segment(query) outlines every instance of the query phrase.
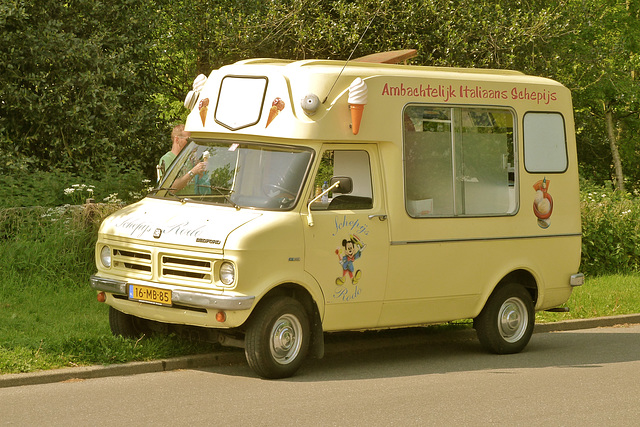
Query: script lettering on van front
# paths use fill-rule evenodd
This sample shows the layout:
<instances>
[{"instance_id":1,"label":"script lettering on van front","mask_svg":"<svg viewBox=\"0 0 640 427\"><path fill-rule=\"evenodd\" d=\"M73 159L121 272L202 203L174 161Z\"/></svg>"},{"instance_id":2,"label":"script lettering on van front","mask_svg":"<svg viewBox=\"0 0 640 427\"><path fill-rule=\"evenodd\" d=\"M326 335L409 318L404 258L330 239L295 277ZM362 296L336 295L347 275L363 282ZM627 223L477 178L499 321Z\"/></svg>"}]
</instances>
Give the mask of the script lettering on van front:
<instances>
[{"instance_id":1,"label":"script lettering on van front","mask_svg":"<svg viewBox=\"0 0 640 427\"><path fill-rule=\"evenodd\" d=\"M193 227L189 222L190 221L186 221L181 223L168 226L164 233L174 234L180 236L184 236L189 237L198 236L202 230L206 226L202 225L197 227Z\"/></svg>"},{"instance_id":2,"label":"script lettering on van front","mask_svg":"<svg viewBox=\"0 0 640 427\"><path fill-rule=\"evenodd\" d=\"M454 102L457 100L510 100L524 100L546 105L558 100L557 92L553 92L546 89L534 89L513 87L509 89L496 89L488 88L478 84L442 85L420 84L416 86L402 83L398 86L385 83L381 93L381 96L420 98L445 102Z\"/></svg>"},{"instance_id":3,"label":"script lettering on van front","mask_svg":"<svg viewBox=\"0 0 640 427\"><path fill-rule=\"evenodd\" d=\"M129 230L131 237L139 237L146 233L151 232L152 226L146 222L128 218L116 225L125 230Z\"/></svg>"},{"instance_id":4,"label":"script lettering on van front","mask_svg":"<svg viewBox=\"0 0 640 427\"><path fill-rule=\"evenodd\" d=\"M189 223L189 221L183 221L183 222L167 225L162 231L162 235L171 234L186 237L198 237L205 227L205 225L194 225ZM153 226L148 222L142 219L136 218L128 218L116 225L121 229L128 230L131 237L140 237L158 228Z\"/></svg>"}]
</instances>

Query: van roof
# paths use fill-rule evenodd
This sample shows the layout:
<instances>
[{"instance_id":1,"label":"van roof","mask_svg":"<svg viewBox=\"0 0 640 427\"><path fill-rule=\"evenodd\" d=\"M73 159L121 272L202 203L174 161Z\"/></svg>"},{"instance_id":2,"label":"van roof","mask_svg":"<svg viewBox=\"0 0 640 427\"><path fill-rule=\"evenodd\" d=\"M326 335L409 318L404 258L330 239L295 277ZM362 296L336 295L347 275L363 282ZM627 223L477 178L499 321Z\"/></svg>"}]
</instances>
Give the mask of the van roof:
<instances>
[{"instance_id":1,"label":"van roof","mask_svg":"<svg viewBox=\"0 0 640 427\"><path fill-rule=\"evenodd\" d=\"M237 66L249 66L253 65L266 66L295 68L314 67L320 67L339 70L345 67L366 70L368 75L376 72L374 70L379 70L384 74L392 74L396 75L411 74L418 72L422 73L431 71L436 72L457 73L491 75L501 75L522 76L526 75L519 71L499 69L465 68L461 67L447 67L414 65L392 64L373 62L364 62L357 59L349 61L337 60L310 59L306 60L290 60L270 58L253 58L239 61L235 63L221 68Z\"/></svg>"},{"instance_id":2,"label":"van roof","mask_svg":"<svg viewBox=\"0 0 640 427\"><path fill-rule=\"evenodd\" d=\"M239 61L214 70L199 91L191 96L193 103L187 123L189 132L208 132L244 134L268 137L345 141L357 140L394 140L402 124L402 120L390 120L390 113L399 115L406 104L413 103L507 106L518 109L555 109L570 108L570 92L559 83L547 78L528 75L518 71L506 70L403 65L358 60L346 61L317 59L295 60L268 58L253 58ZM348 100L351 86L364 83L366 111L361 127L353 128Z\"/></svg>"}]
</instances>

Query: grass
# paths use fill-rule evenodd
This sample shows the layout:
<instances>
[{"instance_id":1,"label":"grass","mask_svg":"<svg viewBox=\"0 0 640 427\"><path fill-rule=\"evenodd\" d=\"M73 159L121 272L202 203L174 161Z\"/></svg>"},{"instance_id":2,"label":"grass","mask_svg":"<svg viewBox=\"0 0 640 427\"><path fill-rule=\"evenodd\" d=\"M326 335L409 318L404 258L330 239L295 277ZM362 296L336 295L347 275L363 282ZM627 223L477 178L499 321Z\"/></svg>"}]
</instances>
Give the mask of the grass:
<instances>
[{"instance_id":1,"label":"grass","mask_svg":"<svg viewBox=\"0 0 640 427\"><path fill-rule=\"evenodd\" d=\"M211 344L193 342L173 336L153 336L139 341L112 336L108 323L108 305L97 303L95 291L89 287L89 278L94 270L93 253L95 229L86 224L84 212L20 209L12 211L0 211L0 374L26 372L70 366L119 363L158 359L189 354L211 352ZM97 213L97 221L109 212Z\"/></svg>"},{"instance_id":2,"label":"grass","mask_svg":"<svg viewBox=\"0 0 640 427\"><path fill-rule=\"evenodd\" d=\"M194 342L175 336L153 336L140 340L125 339L111 335L108 323L108 306L97 302L95 292L89 286L89 276L94 271L93 250L95 242L95 226L108 212L93 212L88 219L86 211L55 211L40 209L0 210L0 374L27 372L71 366L123 363L133 361L155 360L176 356L211 352L212 344ZM584 286L575 289L567 305L572 310L568 313L537 313L537 322L551 322L571 319L640 313L640 274L589 276Z\"/></svg>"},{"instance_id":3,"label":"grass","mask_svg":"<svg viewBox=\"0 0 640 427\"><path fill-rule=\"evenodd\" d=\"M63 279L53 286L34 280L31 284L17 278L14 282L17 286L8 293L4 277L0 301L0 374L23 372L71 366L122 363L132 361L150 360L211 351L213 346L202 343L191 342L174 336L154 336L140 340L123 339L112 335L108 325L108 306L96 302L96 293L88 286L88 275L86 280L70 283Z\"/></svg>"}]
</instances>

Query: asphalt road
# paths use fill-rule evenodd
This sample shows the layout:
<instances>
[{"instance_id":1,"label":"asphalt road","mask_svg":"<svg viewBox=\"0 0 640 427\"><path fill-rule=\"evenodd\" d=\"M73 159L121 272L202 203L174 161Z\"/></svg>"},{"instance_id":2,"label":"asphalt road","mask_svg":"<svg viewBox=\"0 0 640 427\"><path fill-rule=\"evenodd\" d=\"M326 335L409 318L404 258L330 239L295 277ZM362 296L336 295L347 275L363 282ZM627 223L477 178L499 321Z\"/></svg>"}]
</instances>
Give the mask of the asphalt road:
<instances>
[{"instance_id":1,"label":"asphalt road","mask_svg":"<svg viewBox=\"0 0 640 427\"><path fill-rule=\"evenodd\" d=\"M428 334L406 341L400 331L393 345L394 334L383 336L384 346L376 347L376 338L345 336L352 344L337 343L342 351L330 351L323 360L309 360L294 378L276 381L258 379L243 361L221 363L217 366L83 380L73 379L56 383L0 388L0 425L60 425L73 426L96 425L212 425L220 424L249 425L343 426L414 425L557 425L572 426L597 425L636 426L640 417L640 324L535 334L525 351L517 355L499 356L484 353L474 336L468 333ZM328 348L337 344L329 341Z\"/></svg>"}]
</instances>

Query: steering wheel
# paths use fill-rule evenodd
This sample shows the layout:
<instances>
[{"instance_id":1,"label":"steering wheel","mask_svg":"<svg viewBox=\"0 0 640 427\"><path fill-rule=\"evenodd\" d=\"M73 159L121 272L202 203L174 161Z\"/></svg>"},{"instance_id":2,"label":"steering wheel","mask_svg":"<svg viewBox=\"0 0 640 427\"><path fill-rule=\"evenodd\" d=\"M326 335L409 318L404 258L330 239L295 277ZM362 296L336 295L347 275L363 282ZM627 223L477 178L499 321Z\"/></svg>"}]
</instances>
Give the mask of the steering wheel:
<instances>
[{"instance_id":1,"label":"steering wheel","mask_svg":"<svg viewBox=\"0 0 640 427\"><path fill-rule=\"evenodd\" d=\"M284 196L288 196L293 199L295 199L297 194L280 186L275 184L264 184L264 193L270 197L274 197L279 194L283 194ZM269 190L276 190L278 194L271 195L271 191Z\"/></svg>"}]
</instances>

